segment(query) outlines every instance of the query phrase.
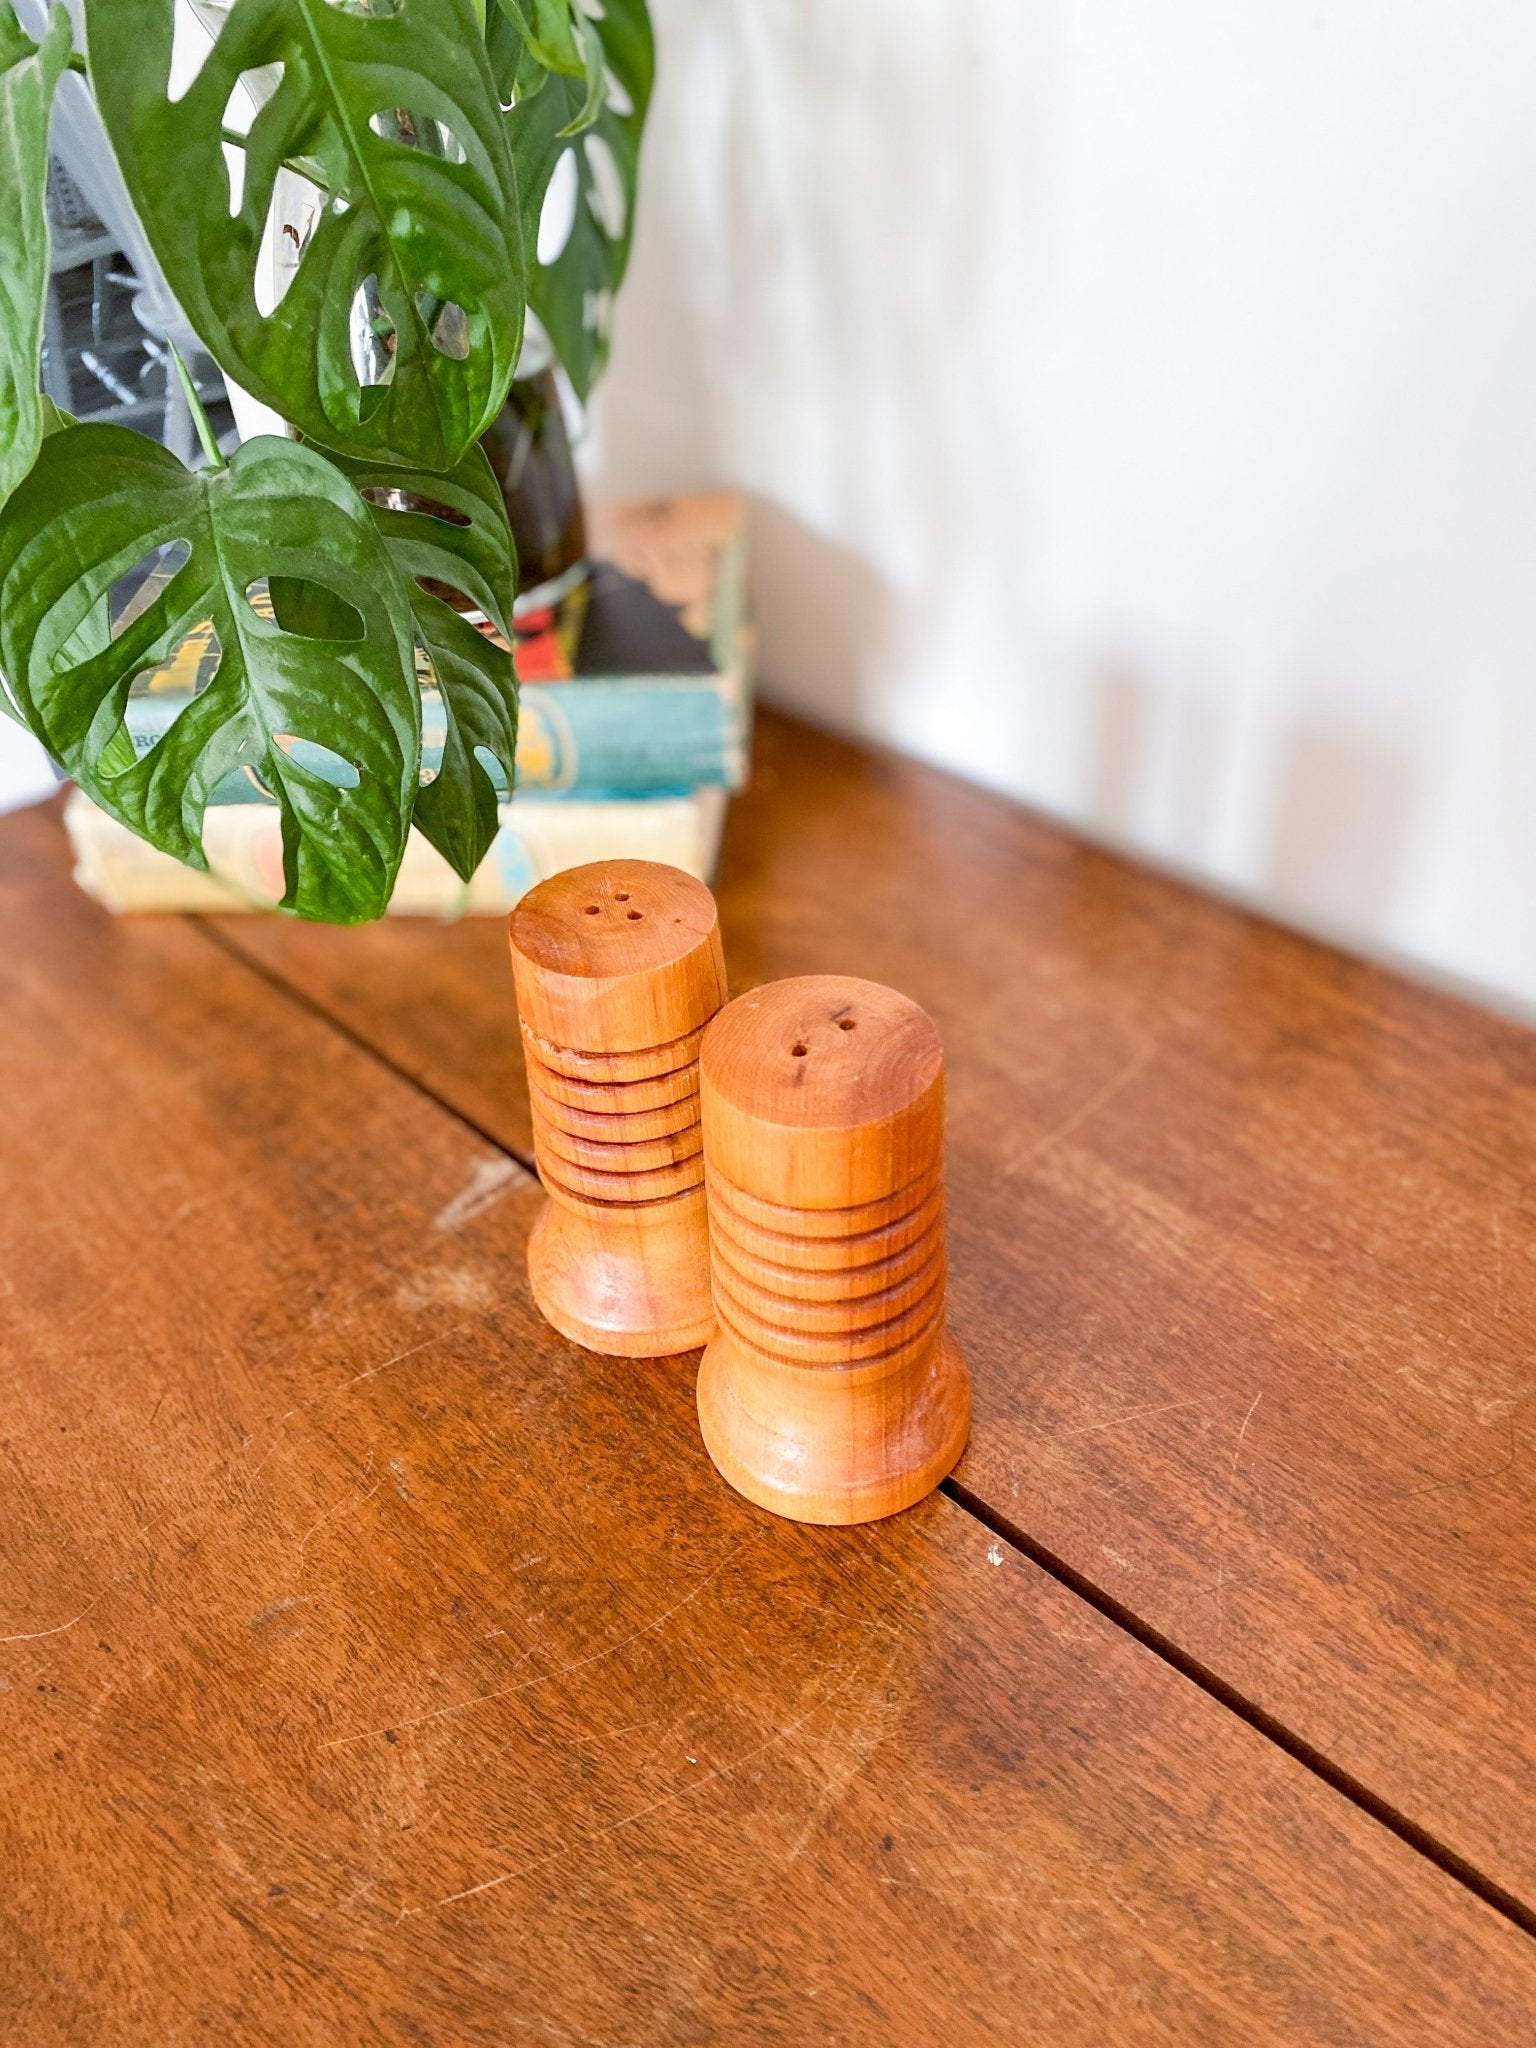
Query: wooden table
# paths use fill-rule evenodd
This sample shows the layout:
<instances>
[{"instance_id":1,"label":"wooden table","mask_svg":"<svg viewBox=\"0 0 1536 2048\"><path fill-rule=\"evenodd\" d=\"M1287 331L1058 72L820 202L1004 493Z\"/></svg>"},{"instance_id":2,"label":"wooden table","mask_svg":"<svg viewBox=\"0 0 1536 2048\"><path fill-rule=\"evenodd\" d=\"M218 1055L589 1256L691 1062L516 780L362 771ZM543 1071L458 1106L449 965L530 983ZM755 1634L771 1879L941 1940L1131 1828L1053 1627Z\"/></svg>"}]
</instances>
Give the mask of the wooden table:
<instances>
[{"instance_id":1,"label":"wooden table","mask_svg":"<svg viewBox=\"0 0 1536 2048\"><path fill-rule=\"evenodd\" d=\"M733 983L830 968L895 982L932 1010L950 1058L954 1318L977 1389L973 1445L947 1492L893 1522L845 1532L783 1525L731 1496L701 1455L691 1410L692 1360L614 1365L555 1338L529 1307L521 1257L538 1201L500 922L334 932L271 921L109 920L73 891L52 811L0 820L0 1472L0 2001L9 2042L56 2043L753 2044L1527 2043L1536 2036L1536 1039L1124 864L944 776L764 717L754 788L732 813L720 890Z\"/></svg>"}]
</instances>

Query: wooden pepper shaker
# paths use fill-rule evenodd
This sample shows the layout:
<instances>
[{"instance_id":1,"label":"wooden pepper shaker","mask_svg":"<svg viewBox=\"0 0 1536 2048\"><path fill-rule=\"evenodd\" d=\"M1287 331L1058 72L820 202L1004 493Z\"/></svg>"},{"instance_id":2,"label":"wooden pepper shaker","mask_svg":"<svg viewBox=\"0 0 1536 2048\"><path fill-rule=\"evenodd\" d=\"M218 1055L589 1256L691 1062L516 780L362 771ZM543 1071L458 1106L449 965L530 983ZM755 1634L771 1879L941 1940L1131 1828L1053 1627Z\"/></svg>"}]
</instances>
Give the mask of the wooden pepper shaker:
<instances>
[{"instance_id":1,"label":"wooden pepper shaker","mask_svg":"<svg viewBox=\"0 0 1536 2048\"><path fill-rule=\"evenodd\" d=\"M921 1499L954 1467L968 1435L970 1396L965 1360L946 1326L947 1267L944 1237L942 1051L933 1023L915 1003L882 985L848 977L808 976L772 983L730 1003L707 1029L701 1052L701 1097L717 1332L704 1356L698 1383L698 1411L706 1447L724 1478L757 1504L799 1521L845 1524L886 1516Z\"/></svg>"},{"instance_id":2,"label":"wooden pepper shaker","mask_svg":"<svg viewBox=\"0 0 1536 2048\"><path fill-rule=\"evenodd\" d=\"M555 1329L592 1350L626 1356L663 1356L702 1345L713 1331L698 1089L698 1049L703 1029L725 1000L726 986L715 904L706 886L676 869L642 860L618 860L568 869L530 890L510 917L510 939L539 1173L550 1199L529 1238L529 1274L536 1303Z\"/></svg>"}]
</instances>

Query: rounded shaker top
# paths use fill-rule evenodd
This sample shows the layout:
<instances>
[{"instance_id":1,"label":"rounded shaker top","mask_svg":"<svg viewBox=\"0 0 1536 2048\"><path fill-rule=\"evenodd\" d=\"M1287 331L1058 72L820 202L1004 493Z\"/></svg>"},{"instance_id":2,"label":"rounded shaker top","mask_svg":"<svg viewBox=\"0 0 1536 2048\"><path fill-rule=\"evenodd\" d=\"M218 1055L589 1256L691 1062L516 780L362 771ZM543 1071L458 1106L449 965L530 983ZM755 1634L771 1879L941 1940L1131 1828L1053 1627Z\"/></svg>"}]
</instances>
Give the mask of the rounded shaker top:
<instances>
[{"instance_id":1,"label":"rounded shaker top","mask_svg":"<svg viewBox=\"0 0 1536 2048\"><path fill-rule=\"evenodd\" d=\"M707 1152L712 1166L743 1192L787 1207L839 1208L880 1201L938 1175L942 1161L942 1048L933 1022L915 1002L888 987L851 976L794 977L751 991L723 1009L703 1036L700 1058Z\"/></svg>"},{"instance_id":2,"label":"rounded shaker top","mask_svg":"<svg viewBox=\"0 0 1536 2048\"><path fill-rule=\"evenodd\" d=\"M661 1046L699 1030L719 1008L726 994L716 907L703 883L677 869L644 860L614 860L569 869L533 887L510 915L509 934L520 1016L527 1029L554 1046L584 1051L636 1051Z\"/></svg>"}]
</instances>

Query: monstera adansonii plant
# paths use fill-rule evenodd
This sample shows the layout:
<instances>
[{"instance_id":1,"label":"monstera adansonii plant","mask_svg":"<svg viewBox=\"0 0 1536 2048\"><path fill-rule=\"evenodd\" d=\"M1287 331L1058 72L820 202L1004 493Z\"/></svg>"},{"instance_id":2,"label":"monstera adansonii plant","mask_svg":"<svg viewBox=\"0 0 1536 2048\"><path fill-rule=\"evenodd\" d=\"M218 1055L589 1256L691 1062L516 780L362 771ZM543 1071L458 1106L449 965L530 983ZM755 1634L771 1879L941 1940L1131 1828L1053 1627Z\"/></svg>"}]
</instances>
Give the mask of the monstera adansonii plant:
<instances>
[{"instance_id":1,"label":"monstera adansonii plant","mask_svg":"<svg viewBox=\"0 0 1536 2048\"><path fill-rule=\"evenodd\" d=\"M199 868L204 805L232 769L252 769L281 807L288 911L349 924L385 909L413 822L467 880L496 834L496 781L511 787L517 692L511 657L462 616L478 609L508 637L518 572L501 496L478 441L507 399L530 302L582 396L603 367L612 301L627 261L640 134L652 82L652 39L644 0L192 0L208 47L189 83L175 0L84 0L85 52L59 5L36 42L0 0L0 697L99 806L156 845ZM39 396L39 362L49 265L45 199L50 105L65 69L85 72L137 216L187 320L225 374L289 423L293 438L254 437L224 460L190 392L208 459L196 471L125 427L75 423ZM124 723L132 681L210 623L219 643L217 670L146 755L136 756ZM563 248L545 264L535 254L546 188L569 152L578 202ZM446 707L447 739L439 772L422 783L419 649ZM279 195L296 178L306 198L302 238Z\"/></svg>"}]
</instances>

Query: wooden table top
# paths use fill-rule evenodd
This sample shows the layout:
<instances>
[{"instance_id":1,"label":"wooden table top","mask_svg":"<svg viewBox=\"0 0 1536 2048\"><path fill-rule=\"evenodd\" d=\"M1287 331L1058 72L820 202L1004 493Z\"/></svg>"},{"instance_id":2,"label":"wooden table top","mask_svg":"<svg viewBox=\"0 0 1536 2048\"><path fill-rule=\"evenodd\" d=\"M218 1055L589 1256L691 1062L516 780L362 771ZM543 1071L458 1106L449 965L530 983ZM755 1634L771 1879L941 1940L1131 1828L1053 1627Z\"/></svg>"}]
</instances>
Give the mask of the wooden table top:
<instances>
[{"instance_id":1,"label":"wooden table top","mask_svg":"<svg viewBox=\"0 0 1536 2048\"><path fill-rule=\"evenodd\" d=\"M548 2043L1526 2043L1536 2023L1536 1544L1530 1450L1536 1321L1536 1039L1113 859L947 777L764 717L753 790L733 808L719 893L733 985L827 969L894 982L931 1009L949 1052L953 1317L976 1383L974 1441L950 1489L901 1518L855 1531L791 1527L731 1496L703 1458L691 1410L694 1359L615 1365L565 1344L531 1310L521 1260L538 1204L501 921L335 932L264 920L109 919L74 891L52 810L0 819L0 1352L6 1401L0 1427L0 1999L17 2042Z\"/></svg>"}]
</instances>

